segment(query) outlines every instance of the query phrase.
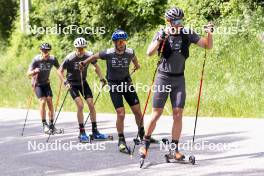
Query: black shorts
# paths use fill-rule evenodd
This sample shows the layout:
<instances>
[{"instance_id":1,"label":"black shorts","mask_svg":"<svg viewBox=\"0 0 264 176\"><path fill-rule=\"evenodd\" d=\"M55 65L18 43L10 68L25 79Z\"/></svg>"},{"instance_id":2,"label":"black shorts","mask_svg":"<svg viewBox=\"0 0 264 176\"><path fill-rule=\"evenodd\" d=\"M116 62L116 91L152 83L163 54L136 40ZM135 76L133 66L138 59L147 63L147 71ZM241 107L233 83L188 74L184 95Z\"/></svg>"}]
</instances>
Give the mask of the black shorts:
<instances>
[{"instance_id":1,"label":"black shorts","mask_svg":"<svg viewBox=\"0 0 264 176\"><path fill-rule=\"evenodd\" d=\"M116 91L116 89L110 89L110 96L113 104L115 108L116 109L122 107L124 107L123 101L123 97L124 97L126 101L129 105L129 106L133 106L139 104L139 100L136 92L133 85L130 85L130 88L126 87L128 88L124 91ZM109 84L110 88L111 87L114 85L119 86L116 84Z\"/></svg>"},{"instance_id":2,"label":"black shorts","mask_svg":"<svg viewBox=\"0 0 264 176\"><path fill-rule=\"evenodd\" d=\"M172 108L181 108L183 109L185 105L186 94L185 87L185 80L184 76L174 77L172 77L158 73L157 77L155 81L154 85L157 89L158 90L154 91L153 98L152 102L153 108L164 108L166 102L168 98L169 95L170 97ZM169 86L170 90L168 89L169 90L168 92L166 88L162 88L168 86Z\"/></svg>"},{"instance_id":3,"label":"black shorts","mask_svg":"<svg viewBox=\"0 0 264 176\"><path fill-rule=\"evenodd\" d=\"M80 92L81 94L85 99L86 101L89 98L93 98L92 92L86 80L85 82L84 80L83 85L83 89L84 89L82 92L82 86L80 85L71 85L70 93L74 101L75 98L80 96ZM84 90L84 94L83 96L83 92Z\"/></svg>"},{"instance_id":4,"label":"black shorts","mask_svg":"<svg viewBox=\"0 0 264 176\"><path fill-rule=\"evenodd\" d=\"M35 93L38 98L47 97L52 97L53 95L50 85L51 84L45 84L41 85L36 85L35 89Z\"/></svg>"}]
</instances>

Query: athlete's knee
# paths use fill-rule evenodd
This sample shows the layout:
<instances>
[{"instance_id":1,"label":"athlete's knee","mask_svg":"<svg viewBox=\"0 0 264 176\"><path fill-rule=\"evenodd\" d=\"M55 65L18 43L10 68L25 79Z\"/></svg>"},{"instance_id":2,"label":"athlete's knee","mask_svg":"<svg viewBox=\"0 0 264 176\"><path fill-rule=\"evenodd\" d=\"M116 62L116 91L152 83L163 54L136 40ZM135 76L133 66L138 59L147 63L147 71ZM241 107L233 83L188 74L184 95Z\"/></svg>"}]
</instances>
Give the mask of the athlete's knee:
<instances>
[{"instance_id":1,"label":"athlete's knee","mask_svg":"<svg viewBox=\"0 0 264 176\"><path fill-rule=\"evenodd\" d=\"M180 108L175 108L173 111L173 120L176 121L181 121L182 119L182 114L183 110Z\"/></svg>"},{"instance_id":2,"label":"athlete's knee","mask_svg":"<svg viewBox=\"0 0 264 176\"><path fill-rule=\"evenodd\" d=\"M160 117L163 111L163 109L161 108L153 108L152 113L152 121L156 121L154 122L158 121L158 120Z\"/></svg>"},{"instance_id":3,"label":"athlete's knee","mask_svg":"<svg viewBox=\"0 0 264 176\"><path fill-rule=\"evenodd\" d=\"M41 105L45 105L47 101L47 98L45 97L43 97L39 99Z\"/></svg>"},{"instance_id":4,"label":"athlete's knee","mask_svg":"<svg viewBox=\"0 0 264 176\"><path fill-rule=\"evenodd\" d=\"M78 111L82 111L84 108L84 106L82 102L78 102L77 105Z\"/></svg>"},{"instance_id":5,"label":"athlete's knee","mask_svg":"<svg viewBox=\"0 0 264 176\"><path fill-rule=\"evenodd\" d=\"M94 109L94 105L92 97L91 99L89 99L91 98L87 99L87 102L89 109Z\"/></svg>"},{"instance_id":6,"label":"athlete's knee","mask_svg":"<svg viewBox=\"0 0 264 176\"><path fill-rule=\"evenodd\" d=\"M51 106L52 106L52 97L47 97L46 100L48 105Z\"/></svg>"},{"instance_id":7,"label":"athlete's knee","mask_svg":"<svg viewBox=\"0 0 264 176\"><path fill-rule=\"evenodd\" d=\"M123 107L119 108L116 109L117 117L120 119L124 119L125 117L125 111Z\"/></svg>"},{"instance_id":8,"label":"athlete's knee","mask_svg":"<svg viewBox=\"0 0 264 176\"><path fill-rule=\"evenodd\" d=\"M141 108L140 110L140 105L139 104L137 105L133 105L135 106L131 107L133 110L134 115L137 117L141 117L142 115Z\"/></svg>"}]
</instances>

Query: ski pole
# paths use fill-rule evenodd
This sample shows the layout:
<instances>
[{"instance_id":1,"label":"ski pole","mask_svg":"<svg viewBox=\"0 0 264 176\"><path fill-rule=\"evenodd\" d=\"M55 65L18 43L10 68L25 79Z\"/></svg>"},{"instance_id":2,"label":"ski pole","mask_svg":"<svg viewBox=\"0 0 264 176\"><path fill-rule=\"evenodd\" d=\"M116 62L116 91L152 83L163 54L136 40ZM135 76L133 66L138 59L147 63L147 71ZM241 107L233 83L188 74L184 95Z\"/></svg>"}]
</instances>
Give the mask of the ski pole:
<instances>
[{"instance_id":1,"label":"ski pole","mask_svg":"<svg viewBox=\"0 0 264 176\"><path fill-rule=\"evenodd\" d=\"M62 84L62 80L60 83L59 91L57 97L55 106L54 117L56 116L57 109L59 104L59 100L61 92Z\"/></svg>"},{"instance_id":2,"label":"ski pole","mask_svg":"<svg viewBox=\"0 0 264 176\"><path fill-rule=\"evenodd\" d=\"M80 70L81 83L82 93L84 98L85 94L84 96L84 90L83 79L83 75L82 70Z\"/></svg>"},{"instance_id":3,"label":"ski pole","mask_svg":"<svg viewBox=\"0 0 264 176\"><path fill-rule=\"evenodd\" d=\"M58 112L58 113L54 122L54 127L56 123L60 113L65 102L67 96L69 92L69 89L68 89L65 96L64 97L63 101ZM46 142L50 142L49 141L51 134L51 132L48 137Z\"/></svg>"},{"instance_id":4,"label":"ski pole","mask_svg":"<svg viewBox=\"0 0 264 176\"><path fill-rule=\"evenodd\" d=\"M27 111L24 123L21 134L22 137L24 134L24 132L28 116L30 107L31 107L32 101L34 95L34 91L35 89L36 83L38 76L38 74L34 76L34 79L32 87L33 89L29 98L28 102Z\"/></svg>"},{"instance_id":5,"label":"ski pole","mask_svg":"<svg viewBox=\"0 0 264 176\"><path fill-rule=\"evenodd\" d=\"M200 102L202 91L203 81L204 71L207 55L207 53L206 48L208 44L208 36L207 38L207 42L205 46L205 48L204 59L202 68L201 75L199 90L198 98L197 103L196 111L195 124L194 128L193 135L192 143L194 144L195 137L196 133L197 121L199 112Z\"/></svg>"},{"instance_id":6,"label":"ski pole","mask_svg":"<svg viewBox=\"0 0 264 176\"><path fill-rule=\"evenodd\" d=\"M95 101L94 102L94 107L101 93L102 89L101 87L101 89L96 97ZM85 126L91 114L90 111L85 121L84 126Z\"/></svg>"},{"instance_id":7,"label":"ski pole","mask_svg":"<svg viewBox=\"0 0 264 176\"><path fill-rule=\"evenodd\" d=\"M158 67L160 64L160 62L162 55L165 44L166 41L164 40L162 44L162 46L159 54L160 58L160 59L157 63L157 65L154 72L152 80L151 86L148 92L148 95L144 108L141 120L139 127L140 128L143 123L145 112L146 114L146 111L150 97L152 91L152 87L154 83L156 75L158 68ZM131 155L130 154L131 159L133 156L136 144L135 142L133 148ZM139 136L139 132L138 132L136 137L136 141L137 140Z\"/></svg>"}]
</instances>

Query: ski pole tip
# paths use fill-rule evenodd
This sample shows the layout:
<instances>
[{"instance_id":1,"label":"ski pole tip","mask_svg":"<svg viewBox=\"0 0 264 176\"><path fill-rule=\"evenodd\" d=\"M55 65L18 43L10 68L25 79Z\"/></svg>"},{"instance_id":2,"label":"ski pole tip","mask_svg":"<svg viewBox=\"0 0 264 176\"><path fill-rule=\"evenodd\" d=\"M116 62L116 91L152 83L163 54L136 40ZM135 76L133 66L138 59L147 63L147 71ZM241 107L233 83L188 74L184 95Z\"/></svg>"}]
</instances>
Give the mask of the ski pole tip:
<instances>
[{"instance_id":1,"label":"ski pole tip","mask_svg":"<svg viewBox=\"0 0 264 176\"><path fill-rule=\"evenodd\" d=\"M130 159L133 159L133 155L131 153L130 155Z\"/></svg>"}]
</instances>

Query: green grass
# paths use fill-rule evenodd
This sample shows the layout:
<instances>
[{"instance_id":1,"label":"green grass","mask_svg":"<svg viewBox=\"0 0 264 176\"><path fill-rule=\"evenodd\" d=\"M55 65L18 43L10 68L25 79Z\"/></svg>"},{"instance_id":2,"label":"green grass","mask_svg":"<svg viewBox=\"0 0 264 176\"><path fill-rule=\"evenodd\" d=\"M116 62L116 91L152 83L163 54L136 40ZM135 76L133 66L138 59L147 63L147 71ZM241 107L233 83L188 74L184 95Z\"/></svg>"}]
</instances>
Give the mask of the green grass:
<instances>
[{"instance_id":1,"label":"green grass","mask_svg":"<svg viewBox=\"0 0 264 176\"><path fill-rule=\"evenodd\" d=\"M205 68L204 82L201 101L200 112L200 116L211 116L215 117L219 116L228 117L264 117L264 75L263 44L257 38L251 36L251 40L248 40L246 36L222 36L216 35L214 38L214 49L207 52L207 56ZM26 73L28 66L32 59L38 52L37 46L41 42L36 39L27 37L16 32L11 40L11 45L0 57L0 77L1 81L0 92L0 107L7 107L26 108L28 99L31 93L30 80L26 77ZM185 110L185 115L194 116L196 111L196 107L199 84L204 56L204 50L196 46L191 46L190 56L186 63L186 76L187 96ZM155 30L151 31L153 32L148 33L145 41L136 36L129 41L128 45L135 49L138 58L141 65L141 70L137 71L132 78L134 83L141 82L149 86L151 81L158 57L154 57L148 58L145 53L148 45L151 40ZM102 93L96 105L97 112L115 112L108 93ZM58 56L61 64L63 58L72 48L66 48L62 50L57 47L60 43L55 36L47 36L42 39L51 42L54 48L53 53ZM54 69L51 74L52 87L54 94L54 103L59 87L59 82ZM89 68L88 81L92 88L94 83L99 85L99 80L91 67ZM99 51L110 46L110 42L98 42L90 46L93 51ZM70 96L68 96L63 110L68 111L76 111L76 107ZM138 93L141 103L141 107L143 108L147 96L146 92L139 91ZM170 101L168 101L165 108L164 114L171 114L171 108ZM105 62L100 60L98 63L105 74ZM38 102L35 97L32 108L38 109ZM151 101L148 106L147 113L151 113ZM61 101L66 92L64 88L60 98ZM126 113L131 113L126 103ZM93 92L95 97L98 92ZM88 108L84 109L87 113Z\"/></svg>"}]
</instances>

